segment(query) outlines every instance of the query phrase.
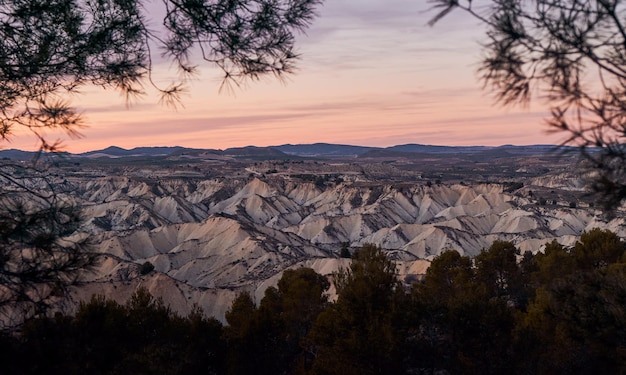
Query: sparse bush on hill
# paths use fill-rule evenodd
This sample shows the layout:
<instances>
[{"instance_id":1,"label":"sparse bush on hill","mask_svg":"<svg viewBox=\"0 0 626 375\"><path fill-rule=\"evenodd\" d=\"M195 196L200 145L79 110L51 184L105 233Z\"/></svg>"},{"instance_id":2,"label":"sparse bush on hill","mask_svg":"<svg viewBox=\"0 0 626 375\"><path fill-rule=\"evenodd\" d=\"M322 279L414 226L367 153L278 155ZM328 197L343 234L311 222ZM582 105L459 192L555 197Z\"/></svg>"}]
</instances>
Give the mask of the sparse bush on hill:
<instances>
[{"instance_id":1,"label":"sparse bush on hill","mask_svg":"<svg viewBox=\"0 0 626 375\"><path fill-rule=\"evenodd\" d=\"M504 184L503 182L504 190L504 191L510 193L523 187L525 185L521 182L505 182Z\"/></svg>"},{"instance_id":2,"label":"sparse bush on hill","mask_svg":"<svg viewBox=\"0 0 626 375\"><path fill-rule=\"evenodd\" d=\"M143 263L140 268L140 273L141 275L145 275L153 271L155 267L154 266L151 262L147 261Z\"/></svg>"},{"instance_id":3,"label":"sparse bush on hill","mask_svg":"<svg viewBox=\"0 0 626 375\"><path fill-rule=\"evenodd\" d=\"M324 177L320 176L315 179L315 186L323 190L326 188L326 180Z\"/></svg>"},{"instance_id":4,"label":"sparse bush on hill","mask_svg":"<svg viewBox=\"0 0 626 375\"><path fill-rule=\"evenodd\" d=\"M350 258L351 256L349 249L349 242L343 242L340 251L340 257L343 258Z\"/></svg>"}]
</instances>

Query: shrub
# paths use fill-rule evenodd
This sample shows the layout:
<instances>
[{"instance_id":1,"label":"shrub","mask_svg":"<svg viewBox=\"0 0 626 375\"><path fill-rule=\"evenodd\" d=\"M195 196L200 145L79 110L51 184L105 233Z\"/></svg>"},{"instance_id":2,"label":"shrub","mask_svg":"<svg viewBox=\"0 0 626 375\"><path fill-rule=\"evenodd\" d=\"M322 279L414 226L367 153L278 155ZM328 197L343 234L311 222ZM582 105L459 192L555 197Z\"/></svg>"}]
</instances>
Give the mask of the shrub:
<instances>
[{"instance_id":1,"label":"shrub","mask_svg":"<svg viewBox=\"0 0 626 375\"><path fill-rule=\"evenodd\" d=\"M145 275L153 271L155 267L154 266L151 262L147 261L143 263L140 269L140 271L141 275Z\"/></svg>"},{"instance_id":2,"label":"shrub","mask_svg":"<svg viewBox=\"0 0 626 375\"><path fill-rule=\"evenodd\" d=\"M349 248L349 242L343 242L342 245L340 252L340 257L343 258L351 258L351 254Z\"/></svg>"}]
</instances>

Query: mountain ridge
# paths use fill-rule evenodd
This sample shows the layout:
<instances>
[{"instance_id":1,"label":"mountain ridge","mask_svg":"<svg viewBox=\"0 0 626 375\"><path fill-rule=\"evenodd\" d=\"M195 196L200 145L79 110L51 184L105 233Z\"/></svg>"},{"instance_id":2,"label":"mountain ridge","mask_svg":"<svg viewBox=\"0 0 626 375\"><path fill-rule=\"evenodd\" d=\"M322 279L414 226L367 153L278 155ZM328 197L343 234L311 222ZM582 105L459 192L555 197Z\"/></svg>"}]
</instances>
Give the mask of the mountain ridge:
<instances>
[{"instance_id":1,"label":"mountain ridge","mask_svg":"<svg viewBox=\"0 0 626 375\"><path fill-rule=\"evenodd\" d=\"M16 160L28 160L39 156L79 158L114 158L137 157L166 157L173 156L188 152L207 152L233 156L241 158L243 157L273 159L286 159L291 157L318 158L360 157L366 155L400 156L414 154L431 154L435 155L462 154L470 155L492 151L506 152L512 155L544 154L558 150L567 151L577 149L573 147L540 144L530 145L474 146L459 146L429 145L413 143L383 147L322 143L313 143L309 144L287 144L272 146L255 146L233 147L222 150L197 148L191 148L180 146L145 146L128 149L113 145L106 148L77 153L62 152L58 154L35 151L26 151L15 149L0 150L0 158Z\"/></svg>"}]
</instances>

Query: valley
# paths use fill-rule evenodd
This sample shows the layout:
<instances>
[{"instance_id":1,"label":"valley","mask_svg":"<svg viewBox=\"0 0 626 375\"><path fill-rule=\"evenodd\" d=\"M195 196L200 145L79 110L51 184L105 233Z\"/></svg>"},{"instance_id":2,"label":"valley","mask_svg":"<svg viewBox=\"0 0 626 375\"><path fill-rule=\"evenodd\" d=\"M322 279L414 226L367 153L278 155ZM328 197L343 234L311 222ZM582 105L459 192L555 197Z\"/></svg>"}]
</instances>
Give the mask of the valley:
<instances>
[{"instance_id":1,"label":"valley","mask_svg":"<svg viewBox=\"0 0 626 375\"><path fill-rule=\"evenodd\" d=\"M221 319L237 293L248 290L259 302L266 288L275 284L286 269L308 266L325 276L349 264L341 249L351 251L367 243L379 244L397 264L400 278L408 284L420 279L433 258L449 248L473 257L496 240L512 241L522 252L537 252L552 239L570 247L583 231L602 226L626 238L622 212L618 210L610 220L594 207L592 198L586 195L576 153L555 153L545 146L485 148L439 148L432 146L407 145L398 149L367 149L335 145L293 145L273 148L247 148L224 150L160 149L125 150L112 148L81 155L64 155L47 158L51 172L72 186L71 198L82 206L85 220L82 229L92 235L102 261L94 272L85 275L87 283L74 291L75 302L98 292L123 302L141 285L182 313L187 313L197 303L206 313ZM155 267L147 273L141 267L147 262ZM4 162L17 162L7 156Z\"/></svg>"}]
</instances>

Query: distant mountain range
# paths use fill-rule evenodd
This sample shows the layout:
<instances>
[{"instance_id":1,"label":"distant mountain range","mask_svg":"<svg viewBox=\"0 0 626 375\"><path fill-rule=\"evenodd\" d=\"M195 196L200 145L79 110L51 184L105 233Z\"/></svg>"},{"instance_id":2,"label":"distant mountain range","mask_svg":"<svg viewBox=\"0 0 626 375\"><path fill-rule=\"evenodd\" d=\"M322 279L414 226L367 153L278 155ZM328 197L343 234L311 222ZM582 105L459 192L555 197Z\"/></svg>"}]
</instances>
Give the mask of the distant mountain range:
<instances>
[{"instance_id":1,"label":"distant mountain range","mask_svg":"<svg viewBox=\"0 0 626 375\"><path fill-rule=\"evenodd\" d=\"M407 144L388 147L372 147L348 145L321 143L313 144L288 144L276 146L260 147L253 146L230 148L224 150L187 148L178 146L170 147L140 147L129 149L111 146L104 149L75 154L69 153L62 153L65 157L76 158L117 158L140 157L165 157L179 155L211 154L241 158L276 159L286 159L292 157L311 158L366 157L409 157L413 154L430 154L443 155L450 154L454 155L463 154L492 153L501 157L506 156L542 154L555 150L558 146L550 145L539 145L517 146L510 145L496 146L442 146L415 144ZM42 154L38 152L23 151L14 149L0 150L0 158L15 160L30 160ZM565 149L575 149L570 147Z\"/></svg>"},{"instance_id":2,"label":"distant mountain range","mask_svg":"<svg viewBox=\"0 0 626 375\"><path fill-rule=\"evenodd\" d=\"M74 154L75 156L88 157L97 157L98 155L110 157L120 157L143 156L167 156L171 154L186 149L183 147L178 146L172 147L138 147L129 150L115 146L110 146L110 147L100 150L91 151L79 154Z\"/></svg>"}]
</instances>

